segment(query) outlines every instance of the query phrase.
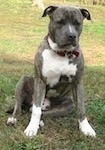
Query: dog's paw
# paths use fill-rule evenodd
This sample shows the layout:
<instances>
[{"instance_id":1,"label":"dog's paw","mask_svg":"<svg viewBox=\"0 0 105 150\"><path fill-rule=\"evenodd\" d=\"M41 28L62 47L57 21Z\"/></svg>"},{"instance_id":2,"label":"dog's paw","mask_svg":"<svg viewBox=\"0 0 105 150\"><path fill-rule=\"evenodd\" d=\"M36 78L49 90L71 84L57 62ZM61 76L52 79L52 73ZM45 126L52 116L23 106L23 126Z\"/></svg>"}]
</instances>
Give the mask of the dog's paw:
<instances>
[{"instance_id":1,"label":"dog's paw","mask_svg":"<svg viewBox=\"0 0 105 150\"><path fill-rule=\"evenodd\" d=\"M39 124L41 128L42 126L43 128L44 124L43 119L42 121L41 119Z\"/></svg>"},{"instance_id":2,"label":"dog's paw","mask_svg":"<svg viewBox=\"0 0 105 150\"><path fill-rule=\"evenodd\" d=\"M17 119L13 117L9 117L7 121L7 125L14 125L17 121Z\"/></svg>"},{"instance_id":3,"label":"dog's paw","mask_svg":"<svg viewBox=\"0 0 105 150\"><path fill-rule=\"evenodd\" d=\"M88 121L87 122L87 118L85 118L81 123L79 120L79 128L82 132L83 134L87 136L96 137L96 134L92 127L90 125Z\"/></svg>"},{"instance_id":4,"label":"dog's paw","mask_svg":"<svg viewBox=\"0 0 105 150\"><path fill-rule=\"evenodd\" d=\"M43 111L51 109L50 108L50 104L51 106L49 99L45 99L43 103L41 108Z\"/></svg>"},{"instance_id":5,"label":"dog's paw","mask_svg":"<svg viewBox=\"0 0 105 150\"><path fill-rule=\"evenodd\" d=\"M40 126L34 126L36 125L32 126L28 125L28 126L25 130L24 132L27 137L32 138L37 135L37 134L39 127Z\"/></svg>"}]
</instances>

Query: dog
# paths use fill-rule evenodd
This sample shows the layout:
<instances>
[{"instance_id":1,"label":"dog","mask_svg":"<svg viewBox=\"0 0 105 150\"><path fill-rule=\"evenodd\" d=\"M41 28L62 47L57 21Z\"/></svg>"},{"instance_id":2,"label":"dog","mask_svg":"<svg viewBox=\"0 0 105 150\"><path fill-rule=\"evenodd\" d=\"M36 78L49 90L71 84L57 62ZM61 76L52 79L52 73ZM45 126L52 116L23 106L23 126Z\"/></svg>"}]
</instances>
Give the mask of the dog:
<instances>
[{"instance_id":1,"label":"dog","mask_svg":"<svg viewBox=\"0 0 105 150\"><path fill-rule=\"evenodd\" d=\"M33 0L33 2L31 6L36 6L37 5L40 9L44 10L45 8L43 1L44 0Z\"/></svg>"},{"instance_id":2,"label":"dog","mask_svg":"<svg viewBox=\"0 0 105 150\"><path fill-rule=\"evenodd\" d=\"M16 102L12 116L8 118L7 124L15 124L17 119L15 118L16 114L21 114L22 108L26 105L29 109L32 105L32 112L29 124L28 125L24 132L26 136L31 138L37 134L39 127L42 115L62 115L66 113L72 105L74 103L76 107L78 121L80 130L84 135L89 136L95 137L96 133L95 132L89 123L86 116L85 111L84 100L84 96L83 79L82 79L84 67L84 60L82 52L79 43L79 38L82 32L83 24L84 19L91 20L91 16L88 10L82 8L78 8L74 6L67 6L63 7L53 6L48 6L44 11L42 17L49 16L50 20L48 28L48 33L43 40L40 45L35 55L34 65L35 71L35 77L23 76L19 81L16 87L15 96ZM73 102L72 101L73 98Z\"/></svg>"}]
</instances>

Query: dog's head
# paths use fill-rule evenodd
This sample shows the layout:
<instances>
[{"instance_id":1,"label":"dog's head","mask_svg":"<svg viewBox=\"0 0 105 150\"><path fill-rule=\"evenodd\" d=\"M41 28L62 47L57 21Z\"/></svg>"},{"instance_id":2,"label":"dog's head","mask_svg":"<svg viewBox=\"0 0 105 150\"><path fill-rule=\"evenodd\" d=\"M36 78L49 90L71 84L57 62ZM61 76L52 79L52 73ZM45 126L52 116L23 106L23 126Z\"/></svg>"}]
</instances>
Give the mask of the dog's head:
<instances>
[{"instance_id":1,"label":"dog's head","mask_svg":"<svg viewBox=\"0 0 105 150\"><path fill-rule=\"evenodd\" d=\"M44 16L48 15L50 19L49 28L49 35L52 41L57 44L59 48L69 47L74 47L78 46L79 37L81 33L82 29L83 23L84 18L91 20L91 17L89 12L88 11L88 10L75 7L65 7L49 6L44 11L42 17L46 17Z\"/></svg>"}]
</instances>

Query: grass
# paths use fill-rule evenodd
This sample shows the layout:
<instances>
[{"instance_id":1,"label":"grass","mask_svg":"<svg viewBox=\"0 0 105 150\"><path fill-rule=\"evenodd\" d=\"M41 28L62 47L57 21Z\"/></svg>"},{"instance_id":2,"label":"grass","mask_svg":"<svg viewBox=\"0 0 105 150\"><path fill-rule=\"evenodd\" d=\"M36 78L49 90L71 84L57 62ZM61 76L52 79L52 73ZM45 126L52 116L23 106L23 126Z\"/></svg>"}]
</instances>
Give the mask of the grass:
<instances>
[{"instance_id":1,"label":"grass","mask_svg":"<svg viewBox=\"0 0 105 150\"><path fill-rule=\"evenodd\" d=\"M85 91L85 96L86 110L90 121L97 133L96 139L85 137L78 131L78 127L75 112L71 115L66 117L60 118L44 118L45 126L41 129L36 137L31 140L26 138L23 133L23 131L27 125L29 120L30 114L24 114L19 120L16 126L12 127L6 126L7 115L5 112L9 108L14 105L14 101L12 100L14 96L14 91L16 84L20 77L24 74L30 75L34 75L33 62L35 50L38 46L40 42L43 38L47 31L47 25L49 21L48 17L41 19L39 19L42 13L37 7L31 7L31 1L27 0L11 0L5 1L1 0L0 11L0 112L1 110L0 117L0 149L3 150L105 150L105 91L105 32L105 10L104 6L81 5L85 7L92 13L93 23L84 20L84 28L80 39L81 47L82 47L85 59L84 85ZM62 4L64 0L60 1L49 1L45 0L45 5L58 4ZM66 3L71 4L80 5L76 0L75 1L67 0Z\"/></svg>"}]
</instances>

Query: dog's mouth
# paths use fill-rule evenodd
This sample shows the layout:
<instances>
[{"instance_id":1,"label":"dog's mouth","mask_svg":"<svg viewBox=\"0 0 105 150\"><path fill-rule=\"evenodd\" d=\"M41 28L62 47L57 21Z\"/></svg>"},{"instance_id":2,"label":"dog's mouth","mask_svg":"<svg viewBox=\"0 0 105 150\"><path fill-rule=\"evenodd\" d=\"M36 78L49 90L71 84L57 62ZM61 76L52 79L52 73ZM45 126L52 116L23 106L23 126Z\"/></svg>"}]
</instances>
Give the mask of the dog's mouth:
<instances>
[{"instance_id":1,"label":"dog's mouth","mask_svg":"<svg viewBox=\"0 0 105 150\"><path fill-rule=\"evenodd\" d=\"M68 50L73 49L76 47L78 47L78 43L75 41L72 42L68 42L64 43L63 42L61 43L57 43L58 47L62 50L65 49L63 50L68 49L70 49Z\"/></svg>"},{"instance_id":2,"label":"dog's mouth","mask_svg":"<svg viewBox=\"0 0 105 150\"><path fill-rule=\"evenodd\" d=\"M78 44L74 41L75 42L70 43L72 42L63 43L59 44L58 42L58 46L61 48L72 47L76 47L77 45Z\"/></svg>"},{"instance_id":3,"label":"dog's mouth","mask_svg":"<svg viewBox=\"0 0 105 150\"><path fill-rule=\"evenodd\" d=\"M52 38L48 37L48 40L47 40L50 47L54 50L59 50L60 48L60 51L68 50L72 49L70 50L75 49L76 46L77 48L78 44L76 41L70 42L72 41L64 42L58 42L54 43L51 39Z\"/></svg>"},{"instance_id":4,"label":"dog's mouth","mask_svg":"<svg viewBox=\"0 0 105 150\"><path fill-rule=\"evenodd\" d=\"M56 42L59 48L63 48L70 47L68 48L72 47L76 47L78 44L77 38L73 39L65 39L67 38L61 39L63 38L59 39L57 37Z\"/></svg>"}]
</instances>

